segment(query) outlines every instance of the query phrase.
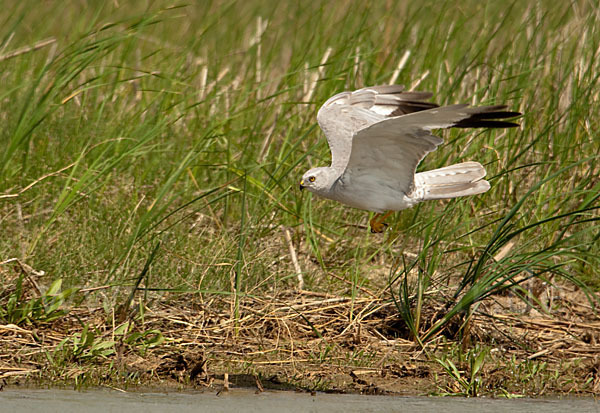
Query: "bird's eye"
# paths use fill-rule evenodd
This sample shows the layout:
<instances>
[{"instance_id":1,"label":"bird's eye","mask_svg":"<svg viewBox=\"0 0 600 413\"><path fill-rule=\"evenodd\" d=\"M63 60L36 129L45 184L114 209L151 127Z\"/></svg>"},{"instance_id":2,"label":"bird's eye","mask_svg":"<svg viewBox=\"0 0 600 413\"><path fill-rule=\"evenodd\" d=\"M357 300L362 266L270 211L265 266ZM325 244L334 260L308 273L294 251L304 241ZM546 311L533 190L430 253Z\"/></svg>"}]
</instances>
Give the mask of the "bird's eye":
<instances>
[{"instance_id":1,"label":"bird's eye","mask_svg":"<svg viewBox=\"0 0 600 413\"><path fill-rule=\"evenodd\" d=\"M309 179L310 182L313 182L317 179L313 176L310 176Z\"/></svg>"}]
</instances>

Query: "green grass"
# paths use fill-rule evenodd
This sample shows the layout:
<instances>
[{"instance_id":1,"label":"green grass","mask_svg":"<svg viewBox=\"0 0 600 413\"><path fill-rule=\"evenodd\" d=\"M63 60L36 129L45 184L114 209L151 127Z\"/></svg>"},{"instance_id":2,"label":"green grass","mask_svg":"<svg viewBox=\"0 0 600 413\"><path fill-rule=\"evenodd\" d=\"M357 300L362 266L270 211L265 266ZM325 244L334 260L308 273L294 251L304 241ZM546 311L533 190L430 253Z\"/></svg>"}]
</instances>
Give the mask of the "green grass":
<instances>
[{"instance_id":1,"label":"green grass","mask_svg":"<svg viewBox=\"0 0 600 413\"><path fill-rule=\"evenodd\" d=\"M600 260L599 194L600 24L597 1L503 3L470 1L381 2L372 7L350 2L307 2L215 1L169 6L173 2L77 2L73 1L11 2L0 10L0 56L51 37L56 43L0 61L0 262L15 258L44 273L40 281L44 286L61 279L66 288L88 288L108 284L116 287L80 299L109 308L125 302L135 286L146 300L158 300L184 293L191 301L215 295L234 296L236 318L240 316L238 297L295 288L298 282L281 227L290 228L307 289L357 296L363 286L376 291L390 285L402 314L420 339L432 339L455 315L468 314L479 300L530 276L552 281L562 278L597 289ZM505 104L524 113L520 129L439 132L447 142L421 164L422 170L473 159L486 165L492 189L484 195L442 202L430 202L395 215L385 236L371 235L365 227L369 214L299 192L298 179L308 167L329 164L328 148L316 124L316 111L330 95L344 90L391 81L435 93L436 103ZM441 324L422 331L419 321L427 300L441 301L449 309ZM449 293L432 297L424 292L449 287ZM418 283L408 276L411 269L419 269ZM504 246L512 246L501 258L494 259ZM407 64L397 70L404 56Z\"/></svg>"}]
</instances>

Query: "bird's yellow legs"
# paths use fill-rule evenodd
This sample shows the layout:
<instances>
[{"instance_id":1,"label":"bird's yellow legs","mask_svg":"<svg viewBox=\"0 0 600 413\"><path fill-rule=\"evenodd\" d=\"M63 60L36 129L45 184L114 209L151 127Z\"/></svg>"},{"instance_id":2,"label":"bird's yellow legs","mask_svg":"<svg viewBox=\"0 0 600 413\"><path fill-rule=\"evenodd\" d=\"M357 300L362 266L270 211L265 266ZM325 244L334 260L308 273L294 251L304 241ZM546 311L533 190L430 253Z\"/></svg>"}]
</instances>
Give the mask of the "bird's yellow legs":
<instances>
[{"instance_id":1,"label":"bird's yellow legs","mask_svg":"<svg viewBox=\"0 0 600 413\"><path fill-rule=\"evenodd\" d=\"M393 213L393 211L389 211L384 214L376 213L370 221L370 228L372 233L382 233L385 229L387 226L387 224L383 222L386 219Z\"/></svg>"}]
</instances>

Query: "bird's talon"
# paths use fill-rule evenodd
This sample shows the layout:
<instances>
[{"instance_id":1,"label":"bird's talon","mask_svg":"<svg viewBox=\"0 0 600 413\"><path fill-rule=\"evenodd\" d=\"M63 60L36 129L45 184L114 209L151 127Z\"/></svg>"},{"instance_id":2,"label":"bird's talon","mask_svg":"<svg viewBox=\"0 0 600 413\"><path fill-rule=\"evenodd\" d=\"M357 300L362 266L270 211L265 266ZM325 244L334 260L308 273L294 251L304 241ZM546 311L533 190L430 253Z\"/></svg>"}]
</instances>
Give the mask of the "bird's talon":
<instances>
[{"instance_id":1,"label":"bird's talon","mask_svg":"<svg viewBox=\"0 0 600 413\"><path fill-rule=\"evenodd\" d=\"M388 226L388 224L387 223L377 222L372 222L370 226L371 233L383 233Z\"/></svg>"},{"instance_id":2,"label":"bird's talon","mask_svg":"<svg viewBox=\"0 0 600 413\"><path fill-rule=\"evenodd\" d=\"M387 218L390 214L391 216L392 211L388 211L388 212L384 214L380 214L378 213L373 216L373 218L369 221L371 233L381 233L385 231L385 230L388 226L389 225L382 221Z\"/></svg>"}]
</instances>

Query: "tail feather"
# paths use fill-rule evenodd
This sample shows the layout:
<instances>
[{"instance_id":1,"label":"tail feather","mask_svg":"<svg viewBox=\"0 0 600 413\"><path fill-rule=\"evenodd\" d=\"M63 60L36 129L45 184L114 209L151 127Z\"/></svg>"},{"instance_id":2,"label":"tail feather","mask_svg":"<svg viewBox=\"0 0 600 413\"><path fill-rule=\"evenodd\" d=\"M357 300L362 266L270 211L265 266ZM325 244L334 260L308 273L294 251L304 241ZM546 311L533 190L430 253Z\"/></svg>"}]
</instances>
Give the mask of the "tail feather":
<instances>
[{"instance_id":1,"label":"tail feather","mask_svg":"<svg viewBox=\"0 0 600 413\"><path fill-rule=\"evenodd\" d=\"M485 192L490 189L490 183L484 179L486 172L482 165L476 162L465 162L434 170L418 173L415 176L415 188L413 197L420 201L452 198L464 196L480 194Z\"/></svg>"}]
</instances>

